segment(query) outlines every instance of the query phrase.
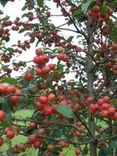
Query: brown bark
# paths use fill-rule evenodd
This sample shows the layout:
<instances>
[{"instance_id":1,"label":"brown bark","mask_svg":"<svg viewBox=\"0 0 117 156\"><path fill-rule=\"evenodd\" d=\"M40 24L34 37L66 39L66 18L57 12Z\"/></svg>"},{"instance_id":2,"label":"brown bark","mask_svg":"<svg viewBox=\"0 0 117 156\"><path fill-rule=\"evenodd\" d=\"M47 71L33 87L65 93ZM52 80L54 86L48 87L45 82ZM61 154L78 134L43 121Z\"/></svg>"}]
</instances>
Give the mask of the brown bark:
<instances>
[{"instance_id":1,"label":"brown bark","mask_svg":"<svg viewBox=\"0 0 117 156\"><path fill-rule=\"evenodd\" d=\"M93 29L92 21L89 17L88 19L87 26L88 39L87 42L87 46L88 50L86 58L86 65L87 81L87 87L89 95L89 96L94 98L93 84L94 80L93 81L94 73L92 72L93 62L93 58L92 60L93 54L93 49L92 45L93 39L92 35ZM95 138L95 124L94 117L91 115L90 114L89 121L89 128L91 131L94 138ZM91 142L90 145L90 156L97 156L97 151L96 142Z\"/></svg>"}]
</instances>

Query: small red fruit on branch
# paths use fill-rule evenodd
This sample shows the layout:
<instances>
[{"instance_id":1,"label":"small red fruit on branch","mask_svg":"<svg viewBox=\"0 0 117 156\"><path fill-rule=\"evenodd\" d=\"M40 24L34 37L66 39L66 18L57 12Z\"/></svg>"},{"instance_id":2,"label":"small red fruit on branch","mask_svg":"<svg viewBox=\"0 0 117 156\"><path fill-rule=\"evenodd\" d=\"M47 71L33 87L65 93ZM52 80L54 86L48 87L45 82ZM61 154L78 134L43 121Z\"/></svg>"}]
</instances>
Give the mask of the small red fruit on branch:
<instances>
[{"instance_id":1,"label":"small red fruit on branch","mask_svg":"<svg viewBox=\"0 0 117 156\"><path fill-rule=\"evenodd\" d=\"M40 96L38 99L38 101L42 104L47 104L48 100L49 99L45 96Z\"/></svg>"},{"instance_id":2,"label":"small red fruit on branch","mask_svg":"<svg viewBox=\"0 0 117 156\"><path fill-rule=\"evenodd\" d=\"M6 119L6 115L5 111L1 110L0 111L0 121L2 121Z\"/></svg>"}]
</instances>

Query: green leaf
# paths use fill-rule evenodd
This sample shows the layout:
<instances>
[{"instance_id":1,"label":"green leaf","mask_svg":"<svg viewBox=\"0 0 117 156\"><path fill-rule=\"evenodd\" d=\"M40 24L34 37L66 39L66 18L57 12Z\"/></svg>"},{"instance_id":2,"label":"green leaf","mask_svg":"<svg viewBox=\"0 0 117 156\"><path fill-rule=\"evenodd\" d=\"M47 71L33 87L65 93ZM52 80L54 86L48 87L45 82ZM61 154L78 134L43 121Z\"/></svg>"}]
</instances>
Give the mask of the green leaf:
<instances>
[{"instance_id":1,"label":"green leaf","mask_svg":"<svg viewBox=\"0 0 117 156\"><path fill-rule=\"evenodd\" d=\"M0 0L0 2L4 7L6 4L9 0Z\"/></svg>"},{"instance_id":2,"label":"green leaf","mask_svg":"<svg viewBox=\"0 0 117 156\"><path fill-rule=\"evenodd\" d=\"M26 30L23 28L19 30L19 33L22 33Z\"/></svg>"},{"instance_id":3,"label":"green leaf","mask_svg":"<svg viewBox=\"0 0 117 156\"><path fill-rule=\"evenodd\" d=\"M99 156L112 156L112 152L110 148L102 148L104 149L100 149L99 154Z\"/></svg>"},{"instance_id":4,"label":"green leaf","mask_svg":"<svg viewBox=\"0 0 117 156\"><path fill-rule=\"evenodd\" d=\"M107 154L105 150L104 149L100 149L99 154L99 156L108 156L105 154Z\"/></svg>"},{"instance_id":5,"label":"green leaf","mask_svg":"<svg viewBox=\"0 0 117 156\"><path fill-rule=\"evenodd\" d=\"M10 127L12 125L7 121L2 122L1 124L3 128Z\"/></svg>"},{"instance_id":6,"label":"green leaf","mask_svg":"<svg viewBox=\"0 0 117 156\"><path fill-rule=\"evenodd\" d=\"M88 146L86 144L83 150L82 155L87 155L88 153Z\"/></svg>"},{"instance_id":7,"label":"green leaf","mask_svg":"<svg viewBox=\"0 0 117 156\"><path fill-rule=\"evenodd\" d=\"M80 20L81 16L82 15L83 15L81 8L76 9L73 13L73 15L76 19L77 17L77 20Z\"/></svg>"},{"instance_id":8,"label":"green leaf","mask_svg":"<svg viewBox=\"0 0 117 156\"><path fill-rule=\"evenodd\" d=\"M103 14L107 13L108 9L107 5L102 5L101 10L102 15Z\"/></svg>"},{"instance_id":9,"label":"green leaf","mask_svg":"<svg viewBox=\"0 0 117 156\"><path fill-rule=\"evenodd\" d=\"M36 151L34 147L32 147L27 151L26 155L27 153L28 156L37 155Z\"/></svg>"},{"instance_id":10,"label":"green leaf","mask_svg":"<svg viewBox=\"0 0 117 156\"><path fill-rule=\"evenodd\" d=\"M22 18L23 17L29 17L31 14L33 17L33 13L31 12L30 12L23 14Z\"/></svg>"},{"instance_id":11,"label":"green leaf","mask_svg":"<svg viewBox=\"0 0 117 156\"><path fill-rule=\"evenodd\" d=\"M27 156L27 155L27 153L24 153L20 156ZM28 155L28 156L32 156L30 155Z\"/></svg>"},{"instance_id":12,"label":"green leaf","mask_svg":"<svg viewBox=\"0 0 117 156\"><path fill-rule=\"evenodd\" d=\"M58 112L64 116L68 118L73 118L73 111L72 110L68 105L64 104L59 104L61 105L57 105L56 108L57 112Z\"/></svg>"},{"instance_id":13,"label":"green leaf","mask_svg":"<svg viewBox=\"0 0 117 156\"><path fill-rule=\"evenodd\" d=\"M94 2L94 0L88 0L87 2L82 5L82 10L85 14L93 4Z\"/></svg>"},{"instance_id":14,"label":"green leaf","mask_svg":"<svg viewBox=\"0 0 117 156\"><path fill-rule=\"evenodd\" d=\"M22 11L26 10L27 6L25 5L22 9Z\"/></svg>"},{"instance_id":15,"label":"green leaf","mask_svg":"<svg viewBox=\"0 0 117 156\"><path fill-rule=\"evenodd\" d=\"M111 30L109 33L109 35L111 39L111 40L116 41L117 39L117 23L116 22L110 26Z\"/></svg>"},{"instance_id":16,"label":"green leaf","mask_svg":"<svg viewBox=\"0 0 117 156\"><path fill-rule=\"evenodd\" d=\"M11 103L7 101L4 101L6 102L2 105L2 109L6 112L7 116L7 120L10 121L12 117L12 114Z\"/></svg>"},{"instance_id":17,"label":"green leaf","mask_svg":"<svg viewBox=\"0 0 117 156\"><path fill-rule=\"evenodd\" d=\"M0 97L0 104L4 103L5 101L6 100L2 97Z\"/></svg>"},{"instance_id":18,"label":"green leaf","mask_svg":"<svg viewBox=\"0 0 117 156\"><path fill-rule=\"evenodd\" d=\"M6 48L5 50L10 52L10 53L14 52L14 49L12 48Z\"/></svg>"},{"instance_id":19,"label":"green leaf","mask_svg":"<svg viewBox=\"0 0 117 156\"><path fill-rule=\"evenodd\" d=\"M20 45L21 49L25 51L26 51L26 49L24 45Z\"/></svg>"},{"instance_id":20,"label":"green leaf","mask_svg":"<svg viewBox=\"0 0 117 156\"><path fill-rule=\"evenodd\" d=\"M6 83L13 84L17 85L18 83L16 79L9 77L5 77L7 78L3 78L0 82L1 83Z\"/></svg>"},{"instance_id":21,"label":"green leaf","mask_svg":"<svg viewBox=\"0 0 117 156\"><path fill-rule=\"evenodd\" d=\"M37 3L39 7L43 7L44 1L45 0L37 0Z\"/></svg>"},{"instance_id":22,"label":"green leaf","mask_svg":"<svg viewBox=\"0 0 117 156\"><path fill-rule=\"evenodd\" d=\"M73 40L74 36L70 36L69 38L68 36L67 42L71 42Z\"/></svg>"},{"instance_id":23,"label":"green leaf","mask_svg":"<svg viewBox=\"0 0 117 156\"><path fill-rule=\"evenodd\" d=\"M12 151L13 150L9 149L6 151L6 155L9 156L18 156L19 154L12 153Z\"/></svg>"},{"instance_id":24,"label":"green leaf","mask_svg":"<svg viewBox=\"0 0 117 156\"><path fill-rule=\"evenodd\" d=\"M30 86L29 85L29 81L27 80L21 80L22 85L24 86L26 90L28 89L26 87Z\"/></svg>"},{"instance_id":25,"label":"green leaf","mask_svg":"<svg viewBox=\"0 0 117 156\"><path fill-rule=\"evenodd\" d=\"M40 42L40 41L39 39L36 43L36 48Z\"/></svg>"},{"instance_id":26,"label":"green leaf","mask_svg":"<svg viewBox=\"0 0 117 156\"><path fill-rule=\"evenodd\" d=\"M109 147L113 150L117 148L117 138L116 140L112 141L109 143Z\"/></svg>"},{"instance_id":27,"label":"green leaf","mask_svg":"<svg viewBox=\"0 0 117 156\"><path fill-rule=\"evenodd\" d=\"M28 86L27 88L27 92L32 93L30 92L35 93L36 91L36 87L34 86Z\"/></svg>"}]
</instances>

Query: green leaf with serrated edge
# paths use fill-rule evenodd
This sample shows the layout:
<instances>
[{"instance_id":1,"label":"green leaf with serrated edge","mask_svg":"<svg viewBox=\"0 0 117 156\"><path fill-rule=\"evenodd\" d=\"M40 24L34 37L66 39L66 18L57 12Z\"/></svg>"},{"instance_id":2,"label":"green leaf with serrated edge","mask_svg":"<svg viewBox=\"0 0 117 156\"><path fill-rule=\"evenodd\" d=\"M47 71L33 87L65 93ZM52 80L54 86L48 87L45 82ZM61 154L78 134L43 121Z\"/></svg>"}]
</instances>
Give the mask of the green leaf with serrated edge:
<instances>
[{"instance_id":1,"label":"green leaf with serrated edge","mask_svg":"<svg viewBox=\"0 0 117 156\"><path fill-rule=\"evenodd\" d=\"M16 79L9 77L5 77L7 78L3 78L0 82L1 83L6 83L13 84L17 85L18 83Z\"/></svg>"},{"instance_id":2,"label":"green leaf with serrated edge","mask_svg":"<svg viewBox=\"0 0 117 156\"><path fill-rule=\"evenodd\" d=\"M58 112L67 118L73 118L73 111L72 110L68 105L64 104L59 104L61 105L57 105L56 108L57 112Z\"/></svg>"}]
</instances>

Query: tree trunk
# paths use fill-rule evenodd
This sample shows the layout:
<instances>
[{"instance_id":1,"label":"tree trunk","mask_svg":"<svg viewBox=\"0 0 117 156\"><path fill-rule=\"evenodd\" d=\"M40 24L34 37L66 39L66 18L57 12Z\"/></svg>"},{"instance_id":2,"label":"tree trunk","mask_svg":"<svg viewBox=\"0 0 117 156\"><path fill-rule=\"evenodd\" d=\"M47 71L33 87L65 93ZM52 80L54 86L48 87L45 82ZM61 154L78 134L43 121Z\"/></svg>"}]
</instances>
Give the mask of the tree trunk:
<instances>
[{"instance_id":1,"label":"tree trunk","mask_svg":"<svg viewBox=\"0 0 117 156\"><path fill-rule=\"evenodd\" d=\"M94 74L91 69L92 69L93 65L93 61L92 57L93 53L93 48L92 46L93 38L91 34L92 34L93 30L92 20L89 18L88 17L87 27L88 39L87 43L88 45L88 49L86 59L86 64L87 80L87 86L89 94L90 97L94 97L93 85L94 79L93 81L94 75ZM89 128L91 131L94 138L95 138L95 124L94 117L91 115L90 114L89 121ZM90 145L90 156L97 156L97 149L96 142L91 142Z\"/></svg>"}]
</instances>

